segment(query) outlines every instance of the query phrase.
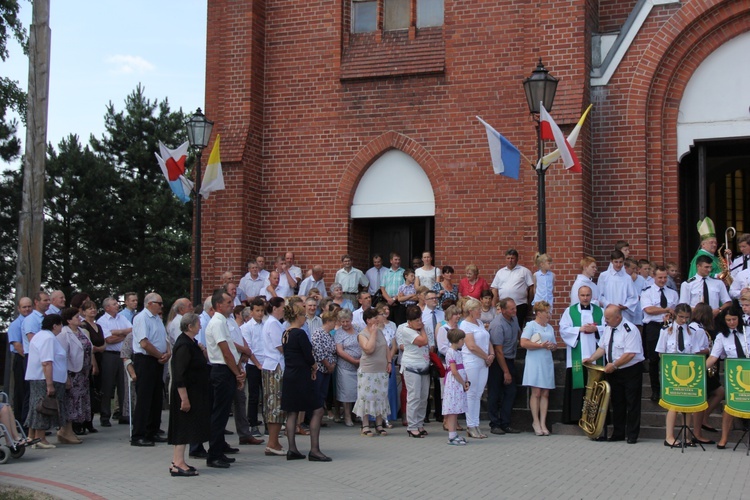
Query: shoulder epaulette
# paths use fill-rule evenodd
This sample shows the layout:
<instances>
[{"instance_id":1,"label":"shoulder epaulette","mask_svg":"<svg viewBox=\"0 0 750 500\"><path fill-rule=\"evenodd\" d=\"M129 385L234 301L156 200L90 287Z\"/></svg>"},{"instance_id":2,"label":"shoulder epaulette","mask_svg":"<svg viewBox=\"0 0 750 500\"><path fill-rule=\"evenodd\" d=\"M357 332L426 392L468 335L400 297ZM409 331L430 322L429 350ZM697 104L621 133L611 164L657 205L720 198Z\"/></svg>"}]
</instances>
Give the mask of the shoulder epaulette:
<instances>
[{"instance_id":1,"label":"shoulder epaulette","mask_svg":"<svg viewBox=\"0 0 750 500\"><path fill-rule=\"evenodd\" d=\"M624 323L624 328L627 332L631 332L631 329L627 323Z\"/></svg>"},{"instance_id":2,"label":"shoulder epaulette","mask_svg":"<svg viewBox=\"0 0 750 500\"><path fill-rule=\"evenodd\" d=\"M691 330L696 331L696 329L690 325L688 325L688 329Z\"/></svg>"},{"instance_id":3,"label":"shoulder epaulette","mask_svg":"<svg viewBox=\"0 0 750 500\"><path fill-rule=\"evenodd\" d=\"M642 293L643 292L650 289L651 287L651 285L648 286L642 289Z\"/></svg>"},{"instance_id":4,"label":"shoulder epaulette","mask_svg":"<svg viewBox=\"0 0 750 500\"><path fill-rule=\"evenodd\" d=\"M698 275L696 275L686 281L689 283L690 283L696 280L697 276Z\"/></svg>"}]
</instances>

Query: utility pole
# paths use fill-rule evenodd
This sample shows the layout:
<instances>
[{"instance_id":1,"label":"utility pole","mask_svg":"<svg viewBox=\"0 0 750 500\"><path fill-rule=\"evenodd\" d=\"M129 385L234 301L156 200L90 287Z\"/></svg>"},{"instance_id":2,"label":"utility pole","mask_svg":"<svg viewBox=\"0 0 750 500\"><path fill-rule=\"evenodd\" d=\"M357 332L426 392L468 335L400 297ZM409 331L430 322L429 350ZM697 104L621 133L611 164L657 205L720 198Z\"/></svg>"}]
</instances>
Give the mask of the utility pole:
<instances>
[{"instance_id":1,"label":"utility pole","mask_svg":"<svg viewBox=\"0 0 750 500\"><path fill-rule=\"evenodd\" d=\"M40 289L41 277L44 213L43 215L49 86L50 52L51 31L49 26L50 0L33 0L32 23L30 27L27 127L23 165L23 180L22 207L19 219L19 233L18 256L16 276L16 297L31 296Z\"/></svg>"}]
</instances>

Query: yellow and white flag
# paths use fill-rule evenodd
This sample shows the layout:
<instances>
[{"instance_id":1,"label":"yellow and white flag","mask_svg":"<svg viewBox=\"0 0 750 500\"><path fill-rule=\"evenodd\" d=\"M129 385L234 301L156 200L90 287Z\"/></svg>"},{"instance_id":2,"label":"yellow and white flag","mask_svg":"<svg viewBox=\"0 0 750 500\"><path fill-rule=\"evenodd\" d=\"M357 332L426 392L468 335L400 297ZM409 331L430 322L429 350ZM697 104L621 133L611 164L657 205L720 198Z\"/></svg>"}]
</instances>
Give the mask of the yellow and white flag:
<instances>
[{"instance_id":1,"label":"yellow and white flag","mask_svg":"<svg viewBox=\"0 0 750 500\"><path fill-rule=\"evenodd\" d=\"M217 135L206 169L204 179L203 177L200 193L204 198L208 198L211 192L225 189L225 187L220 159L220 136Z\"/></svg>"}]
</instances>

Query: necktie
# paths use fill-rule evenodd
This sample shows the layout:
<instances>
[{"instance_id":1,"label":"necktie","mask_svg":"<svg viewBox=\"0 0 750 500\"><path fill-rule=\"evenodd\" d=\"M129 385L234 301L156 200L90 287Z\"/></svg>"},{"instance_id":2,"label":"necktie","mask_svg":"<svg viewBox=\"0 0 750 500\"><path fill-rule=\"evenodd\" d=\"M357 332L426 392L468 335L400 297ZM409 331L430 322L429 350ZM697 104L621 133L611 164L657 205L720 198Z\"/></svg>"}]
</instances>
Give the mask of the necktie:
<instances>
[{"instance_id":1,"label":"necktie","mask_svg":"<svg viewBox=\"0 0 750 500\"><path fill-rule=\"evenodd\" d=\"M607 356L607 361L611 363L613 362L613 343L616 330L616 326L611 329L611 335L609 340Z\"/></svg>"},{"instance_id":2,"label":"necktie","mask_svg":"<svg viewBox=\"0 0 750 500\"><path fill-rule=\"evenodd\" d=\"M746 358L746 356L738 333L735 329L732 332L734 336L735 344L737 352L737 357L742 359Z\"/></svg>"},{"instance_id":3,"label":"necktie","mask_svg":"<svg viewBox=\"0 0 750 500\"><path fill-rule=\"evenodd\" d=\"M678 349L680 352L684 352L685 345L684 344L684 333L683 326L679 326L678 331Z\"/></svg>"},{"instance_id":4,"label":"necktie","mask_svg":"<svg viewBox=\"0 0 750 500\"><path fill-rule=\"evenodd\" d=\"M432 314L432 319L433 333L436 332L437 328L437 323L436 312L434 309L431 314Z\"/></svg>"},{"instance_id":5,"label":"necktie","mask_svg":"<svg viewBox=\"0 0 750 500\"><path fill-rule=\"evenodd\" d=\"M665 295L664 288L660 288L660 295L661 293L660 302L660 307L663 308L667 308L668 304L668 303L667 299Z\"/></svg>"},{"instance_id":6,"label":"necktie","mask_svg":"<svg viewBox=\"0 0 750 500\"><path fill-rule=\"evenodd\" d=\"M709 304L709 292L706 278L703 278L703 303L705 304Z\"/></svg>"},{"instance_id":7,"label":"necktie","mask_svg":"<svg viewBox=\"0 0 750 500\"><path fill-rule=\"evenodd\" d=\"M748 265L748 260L750 259L750 255L744 255L743 258L743 270L746 270Z\"/></svg>"}]
</instances>

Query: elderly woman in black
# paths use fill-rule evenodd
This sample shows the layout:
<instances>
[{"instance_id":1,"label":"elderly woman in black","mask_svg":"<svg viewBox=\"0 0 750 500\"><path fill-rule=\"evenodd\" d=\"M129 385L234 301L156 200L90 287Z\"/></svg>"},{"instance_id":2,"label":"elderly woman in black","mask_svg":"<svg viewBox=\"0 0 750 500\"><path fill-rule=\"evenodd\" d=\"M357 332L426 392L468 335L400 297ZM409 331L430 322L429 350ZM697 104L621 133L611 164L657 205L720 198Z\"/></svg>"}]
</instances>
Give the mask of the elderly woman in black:
<instances>
[{"instance_id":1,"label":"elderly woman in black","mask_svg":"<svg viewBox=\"0 0 750 500\"><path fill-rule=\"evenodd\" d=\"M304 308L299 304L284 306L284 317L289 325L282 338L285 367L282 386L281 409L287 414L286 431L288 442L287 460L296 460L306 458L296 447L295 432L298 422L299 412L311 411L310 431L311 449L308 457L308 461L330 462L331 458L320 452L319 443L320 430L323 413L323 400L315 389L314 382L317 376L318 366L314 357L312 345L306 333L302 328L305 323L306 316Z\"/></svg>"},{"instance_id":2,"label":"elderly woman in black","mask_svg":"<svg viewBox=\"0 0 750 500\"><path fill-rule=\"evenodd\" d=\"M180 322L181 332L172 349L171 367L172 379L170 395L170 411L168 433L168 442L174 446L173 457L170 469L171 476L185 477L198 476L195 468L186 464L184 456L186 444L206 442L210 436L210 420L211 408L209 402L210 383L209 370L203 351L194 339L200 330L200 317L193 313L185 313Z\"/></svg>"}]
</instances>

